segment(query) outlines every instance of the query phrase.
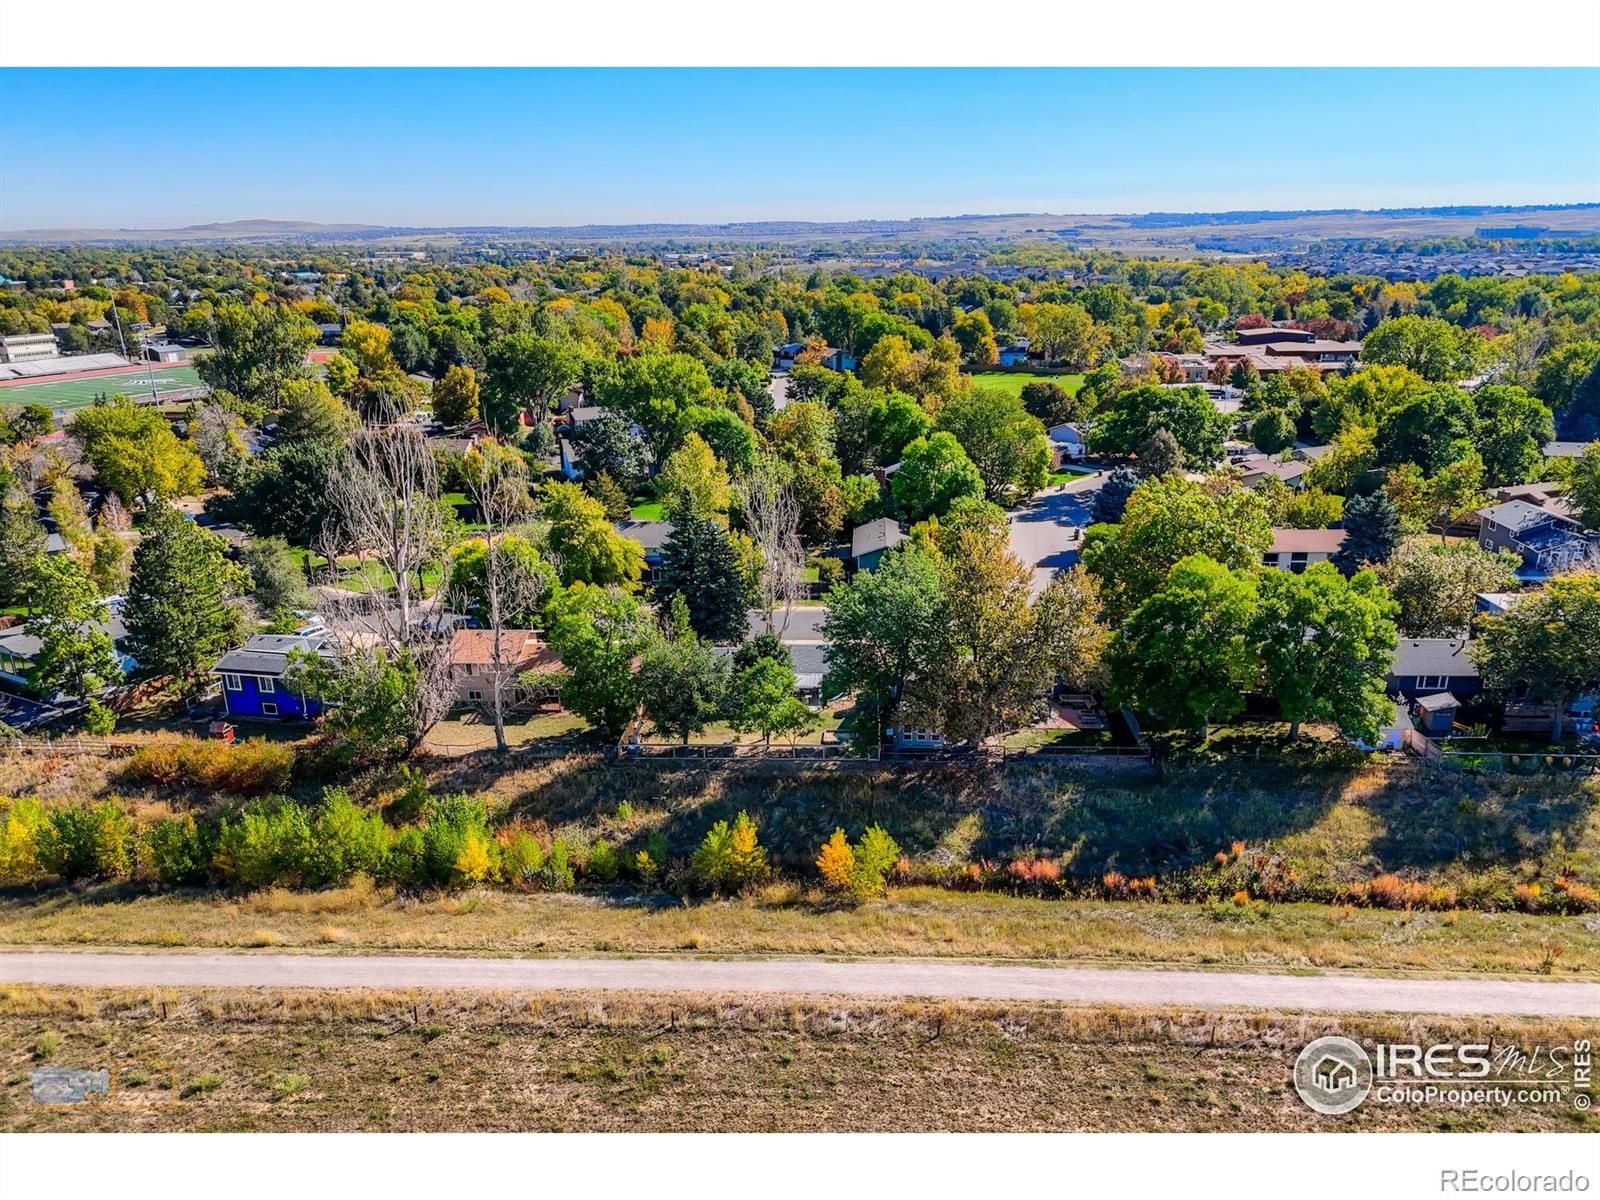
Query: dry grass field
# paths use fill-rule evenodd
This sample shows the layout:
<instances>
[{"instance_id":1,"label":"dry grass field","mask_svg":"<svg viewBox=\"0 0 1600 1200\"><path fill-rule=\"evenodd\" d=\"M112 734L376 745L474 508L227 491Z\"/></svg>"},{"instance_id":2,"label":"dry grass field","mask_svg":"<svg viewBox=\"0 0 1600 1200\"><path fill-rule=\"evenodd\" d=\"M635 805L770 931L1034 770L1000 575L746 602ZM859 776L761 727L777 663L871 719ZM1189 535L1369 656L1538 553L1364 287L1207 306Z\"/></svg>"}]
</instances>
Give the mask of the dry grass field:
<instances>
[{"instance_id":1,"label":"dry grass field","mask_svg":"<svg viewBox=\"0 0 1600 1200\"><path fill-rule=\"evenodd\" d=\"M1037 1004L907 1003L634 995L416 994L198 991L110 992L0 986L0 1130L139 1130L937 1131L1480 1130L1600 1131L1596 1117L1560 1107L1487 1108L1366 1106L1343 1118L1320 1117L1302 1105L1289 1084L1292 1062L1304 1044L1320 1035L1554 1044L1583 1035L1575 1025L1560 1022L1346 1019L1079 1009ZM100 1111L34 1105L27 1074L42 1065L119 1068L120 1109Z\"/></svg>"},{"instance_id":2,"label":"dry grass field","mask_svg":"<svg viewBox=\"0 0 1600 1200\"><path fill-rule=\"evenodd\" d=\"M1055 900L921 888L894 889L886 900L854 909L786 884L735 899L686 902L671 896L528 895L495 891L410 898L359 881L349 887L305 894L274 889L243 896L141 894L137 889L112 887L37 896L16 891L0 894L0 946L66 945L87 948L288 948L332 953L370 951L513 955L890 956L1071 963L1450 974L1545 974L1563 978L1600 975L1600 919L1501 913L1398 912L1304 904L1241 907Z\"/></svg>"}]
</instances>

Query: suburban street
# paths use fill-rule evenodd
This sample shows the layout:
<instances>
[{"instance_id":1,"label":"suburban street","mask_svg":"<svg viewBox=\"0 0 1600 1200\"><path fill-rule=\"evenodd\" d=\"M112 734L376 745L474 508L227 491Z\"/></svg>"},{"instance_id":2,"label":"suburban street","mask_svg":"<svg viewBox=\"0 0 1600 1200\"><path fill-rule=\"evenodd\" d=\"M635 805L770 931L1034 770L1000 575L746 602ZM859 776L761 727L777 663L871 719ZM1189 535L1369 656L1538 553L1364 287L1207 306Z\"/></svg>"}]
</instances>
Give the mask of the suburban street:
<instances>
[{"instance_id":1,"label":"suburban street","mask_svg":"<svg viewBox=\"0 0 1600 1200\"><path fill-rule=\"evenodd\" d=\"M1067 483L1041 492L1009 516L1011 551L1035 570L1034 589L1042 592L1056 571L1076 563L1083 527L1088 523L1096 492L1104 480L1104 474L1096 473L1074 479Z\"/></svg>"},{"instance_id":2,"label":"suburban street","mask_svg":"<svg viewBox=\"0 0 1600 1200\"><path fill-rule=\"evenodd\" d=\"M0 982L97 987L412 988L760 993L1033 1000L1097 1005L1168 1006L1222 1010L1250 1008L1353 1012L1398 1012L1457 1015L1600 1016L1600 982L1515 980L1490 978L1426 979L1339 975L1307 976L1190 971L979 965L959 962L645 959L519 959L283 954L116 954L43 951L0 953Z\"/></svg>"}]
</instances>

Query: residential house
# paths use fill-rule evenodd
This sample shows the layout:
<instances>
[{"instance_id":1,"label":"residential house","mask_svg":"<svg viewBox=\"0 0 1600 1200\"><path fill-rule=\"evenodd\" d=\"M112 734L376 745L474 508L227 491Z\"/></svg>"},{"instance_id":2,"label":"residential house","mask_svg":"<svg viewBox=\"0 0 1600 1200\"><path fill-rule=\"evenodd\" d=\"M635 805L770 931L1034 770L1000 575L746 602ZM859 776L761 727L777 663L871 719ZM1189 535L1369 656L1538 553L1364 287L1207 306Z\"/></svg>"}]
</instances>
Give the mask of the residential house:
<instances>
[{"instance_id":1,"label":"residential house","mask_svg":"<svg viewBox=\"0 0 1600 1200\"><path fill-rule=\"evenodd\" d=\"M1581 457L1590 443L1579 441L1554 441L1544 445L1541 452L1545 458L1574 458Z\"/></svg>"},{"instance_id":2,"label":"residential house","mask_svg":"<svg viewBox=\"0 0 1600 1200\"><path fill-rule=\"evenodd\" d=\"M1329 561L1342 545L1346 535L1345 530L1329 529L1312 529L1272 528L1273 545L1263 556L1263 566L1300 574L1312 563Z\"/></svg>"},{"instance_id":3,"label":"residential house","mask_svg":"<svg viewBox=\"0 0 1600 1200\"><path fill-rule=\"evenodd\" d=\"M851 537L851 562L855 570L871 570L876 568L885 552L905 541L907 536L902 530L898 522L889 518L881 518L854 528Z\"/></svg>"},{"instance_id":4,"label":"residential house","mask_svg":"<svg viewBox=\"0 0 1600 1200\"><path fill-rule=\"evenodd\" d=\"M500 633L503 668L511 674L502 693L503 711L523 710L556 701L560 684L552 675L562 667L559 657L533 630L504 628ZM452 635L451 654L451 672L457 705L492 710L495 675L494 630L457 628ZM522 677L530 672L551 672L551 679L536 684L524 683Z\"/></svg>"},{"instance_id":5,"label":"residential house","mask_svg":"<svg viewBox=\"0 0 1600 1200\"><path fill-rule=\"evenodd\" d=\"M671 535L674 527L670 521L657 521L630 519L614 523L615 532L638 543L643 547L647 582L661 565L664 545Z\"/></svg>"},{"instance_id":6,"label":"residential house","mask_svg":"<svg viewBox=\"0 0 1600 1200\"><path fill-rule=\"evenodd\" d=\"M1394 661L1386 677L1389 691L1413 701L1423 696L1448 692L1459 700L1469 699L1482 691L1483 685L1479 670L1470 653L1471 641L1465 638L1402 639L1398 643Z\"/></svg>"},{"instance_id":7,"label":"residential house","mask_svg":"<svg viewBox=\"0 0 1600 1200\"><path fill-rule=\"evenodd\" d=\"M1551 510L1519 499L1507 501L1479 510L1479 546L1486 551L1509 550L1523 559L1523 573L1542 576L1579 563L1594 553L1595 546L1583 535L1580 523Z\"/></svg>"},{"instance_id":8,"label":"residential house","mask_svg":"<svg viewBox=\"0 0 1600 1200\"><path fill-rule=\"evenodd\" d=\"M1292 489L1298 491L1304 487L1304 477L1309 469L1309 464L1299 459L1281 460L1275 456L1257 453L1231 459L1228 464L1241 472L1241 483L1248 487L1253 487L1270 475L1275 475Z\"/></svg>"},{"instance_id":9,"label":"residential house","mask_svg":"<svg viewBox=\"0 0 1600 1200\"><path fill-rule=\"evenodd\" d=\"M331 662L337 657L328 634L319 633L254 634L243 645L224 654L210 671L221 679L225 711L230 718L275 720L312 719L322 712L320 700L295 692L289 681L292 654L306 653Z\"/></svg>"},{"instance_id":10,"label":"residential house","mask_svg":"<svg viewBox=\"0 0 1600 1200\"><path fill-rule=\"evenodd\" d=\"M43 647L42 638L28 631L25 618L9 615L0 619L14 623L0 625L0 680L34 693L30 677ZM127 629L120 615L123 597L115 596L107 598L109 613L108 620L96 623L94 627L110 636L122 673L126 675L137 668L138 662L123 650L123 642L127 635ZM55 696L44 696L47 701Z\"/></svg>"},{"instance_id":11,"label":"residential house","mask_svg":"<svg viewBox=\"0 0 1600 1200\"><path fill-rule=\"evenodd\" d=\"M1082 425L1074 422L1067 422L1052 427L1047 431L1052 453L1052 467L1058 470L1064 462L1081 460L1087 455L1086 430Z\"/></svg>"}]
</instances>

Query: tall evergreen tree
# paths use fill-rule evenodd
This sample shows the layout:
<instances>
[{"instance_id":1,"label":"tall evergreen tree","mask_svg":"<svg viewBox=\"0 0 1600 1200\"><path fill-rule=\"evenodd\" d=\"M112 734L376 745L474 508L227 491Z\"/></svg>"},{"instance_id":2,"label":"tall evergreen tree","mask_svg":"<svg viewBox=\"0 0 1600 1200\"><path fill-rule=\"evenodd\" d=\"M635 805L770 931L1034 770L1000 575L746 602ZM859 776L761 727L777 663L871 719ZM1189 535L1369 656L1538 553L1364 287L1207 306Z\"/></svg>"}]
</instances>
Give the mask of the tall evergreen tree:
<instances>
[{"instance_id":1,"label":"tall evergreen tree","mask_svg":"<svg viewBox=\"0 0 1600 1200\"><path fill-rule=\"evenodd\" d=\"M656 584L657 597L666 606L676 594L682 596L688 610L690 625L699 636L717 642L742 642L748 628L750 601L746 581L741 574L738 557L728 533L716 522L696 514L678 522L663 548L663 561Z\"/></svg>"},{"instance_id":2,"label":"tall evergreen tree","mask_svg":"<svg viewBox=\"0 0 1600 1200\"><path fill-rule=\"evenodd\" d=\"M141 542L135 552L124 618L128 628L127 649L147 675L176 677L185 688L194 684L224 650L239 639L240 617L229 602L248 585L248 573L226 557L226 543L166 505L153 507Z\"/></svg>"},{"instance_id":3,"label":"tall evergreen tree","mask_svg":"<svg viewBox=\"0 0 1600 1200\"><path fill-rule=\"evenodd\" d=\"M1398 510L1388 496L1381 491L1365 497L1352 497L1346 505L1343 518L1346 534L1345 540L1331 560L1347 575L1353 574L1363 566L1386 563L1402 542L1404 535Z\"/></svg>"}]
</instances>

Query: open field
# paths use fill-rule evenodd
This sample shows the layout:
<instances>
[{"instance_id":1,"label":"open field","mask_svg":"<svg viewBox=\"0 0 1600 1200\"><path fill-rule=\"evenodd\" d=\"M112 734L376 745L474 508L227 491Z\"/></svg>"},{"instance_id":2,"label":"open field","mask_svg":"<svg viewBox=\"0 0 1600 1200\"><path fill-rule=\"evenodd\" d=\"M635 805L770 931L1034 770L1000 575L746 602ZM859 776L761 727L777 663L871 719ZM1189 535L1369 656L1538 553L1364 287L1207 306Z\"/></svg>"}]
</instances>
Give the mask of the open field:
<instances>
[{"instance_id":1,"label":"open field","mask_svg":"<svg viewBox=\"0 0 1600 1200\"><path fill-rule=\"evenodd\" d=\"M915 887L893 889L887 899L856 909L792 885L776 885L737 899L685 902L674 896L529 895L496 891L409 898L359 881L345 888L301 894L275 888L243 896L151 893L132 885L106 885L81 891L11 889L0 893L0 947L304 949L334 953L368 951L581 956L616 954L934 957L942 959L1297 970L1528 974L1565 978L1600 977L1600 923L1591 918L1477 913L1398 912L1308 904L1240 906L1053 900Z\"/></svg>"},{"instance_id":2,"label":"open field","mask_svg":"<svg viewBox=\"0 0 1600 1200\"><path fill-rule=\"evenodd\" d=\"M1526 1129L1584 1132L1600 1129L1595 1115L1561 1105L1494 1107L1365 1105L1345 1117L1320 1117L1304 1106L1289 1086L1291 1066L1301 1047L1319 1035L1559 1045L1586 1034L1578 1022L1302 1017L1066 1008L1040 1004L802 1001L725 996L578 995L169 990L107 991L12 986L0 988L0 1127L10 1131L230 1130L885 1131ZM28 1073L43 1065L118 1069L118 1109L95 1110L32 1104Z\"/></svg>"},{"instance_id":3,"label":"open field","mask_svg":"<svg viewBox=\"0 0 1600 1200\"><path fill-rule=\"evenodd\" d=\"M1018 371L973 371L970 376L976 386L1003 391L1018 396L1026 385L1033 382L1050 382L1056 384L1069 394L1074 394L1082 387L1085 377L1082 373L1052 374Z\"/></svg>"},{"instance_id":4,"label":"open field","mask_svg":"<svg viewBox=\"0 0 1600 1200\"><path fill-rule=\"evenodd\" d=\"M9 384L0 388L0 406L11 405L43 404L54 410L70 410L90 404L97 396L123 394L135 399L149 399L152 379L158 396L204 386L193 366L186 364L151 364L120 371Z\"/></svg>"}]
</instances>

